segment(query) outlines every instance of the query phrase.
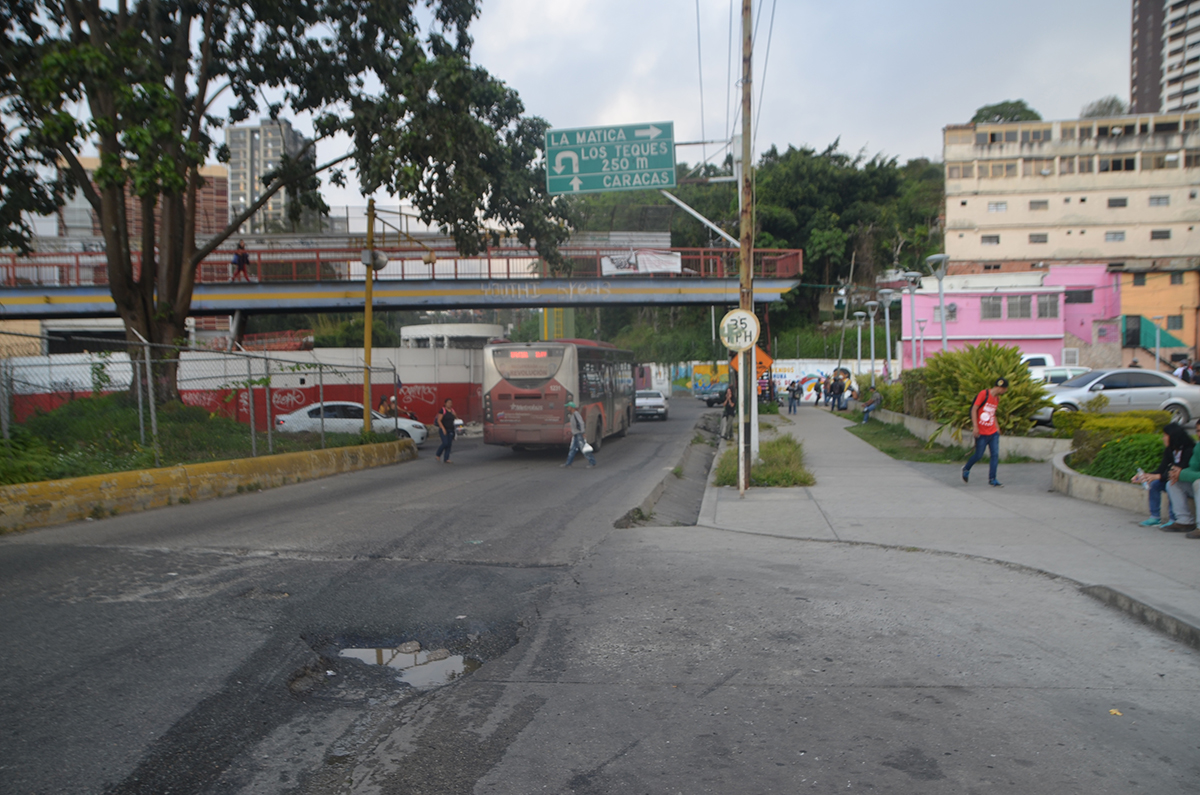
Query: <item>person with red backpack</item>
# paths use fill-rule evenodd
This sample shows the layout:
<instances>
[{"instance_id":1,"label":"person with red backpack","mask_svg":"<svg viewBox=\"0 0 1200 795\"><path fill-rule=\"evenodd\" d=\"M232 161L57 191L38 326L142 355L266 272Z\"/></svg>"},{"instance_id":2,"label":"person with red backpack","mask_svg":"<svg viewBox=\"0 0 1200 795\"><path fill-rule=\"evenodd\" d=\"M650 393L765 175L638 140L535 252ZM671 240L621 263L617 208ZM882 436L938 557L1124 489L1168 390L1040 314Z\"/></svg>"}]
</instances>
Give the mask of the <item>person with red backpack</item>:
<instances>
[{"instance_id":1,"label":"person with red backpack","mask_svg":"<svg viewBox=\"0 0 1200 795\"><path fill-rule=\"evenodd\" d=\"M975 442L975 451L962 469L962 478L965 483L969 481L969 474L973 465L982 459L985 449L989 454L989 486L1002 487L997 478L997 471L999 455L999 427L997 421L998 398L1008 390L1008 380L1000 377L992 387L980 391L973 401L970 413Z\"/></svg>"}]
</instances>

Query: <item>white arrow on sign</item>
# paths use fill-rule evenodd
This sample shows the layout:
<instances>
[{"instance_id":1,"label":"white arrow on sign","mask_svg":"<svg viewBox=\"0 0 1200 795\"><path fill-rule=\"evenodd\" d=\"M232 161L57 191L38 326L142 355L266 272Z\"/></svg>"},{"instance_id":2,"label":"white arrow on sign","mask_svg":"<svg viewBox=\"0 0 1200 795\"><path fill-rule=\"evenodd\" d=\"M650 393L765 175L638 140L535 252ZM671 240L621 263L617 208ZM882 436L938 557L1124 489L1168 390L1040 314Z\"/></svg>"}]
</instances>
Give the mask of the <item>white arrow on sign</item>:
<instances>
[{"instance_id":1,"label":"white arrow on sign","mask_svg":"<svg viewBox=\"0 0 1200 795\"><path fill-rule=\"evenodd\" d=\"M653 139L659 136L663 131L652 124L648 129L638 130L635 131L635 137L640 138L648 138Z\"/></svg>"},{"instance_id":2,"label":"white arrow on sign","mask_svg":"<svg viewBox=\"0 0 1200 795\"><path fill-rule=\"evenodd\" d=\"M572 178L569 184L571 184L574 191L579 191L579 190L583 183L581 179L577 176Z\"/></svg>"},{"instance_id":3,"label":"white arrow on sign","mask_svg":"<svg viewBox=\"0 0 1200 795\"><path fill-rule=\"evenodd\" d=\"M572 163L572 169L573 173L579 173L579 158L578 153L571 151L562 151L557 153L555 160L555 164L554 169L556 174L561 174L565 167L563 164L564 157L570 159Z\"/></svg>"}]
</instances>

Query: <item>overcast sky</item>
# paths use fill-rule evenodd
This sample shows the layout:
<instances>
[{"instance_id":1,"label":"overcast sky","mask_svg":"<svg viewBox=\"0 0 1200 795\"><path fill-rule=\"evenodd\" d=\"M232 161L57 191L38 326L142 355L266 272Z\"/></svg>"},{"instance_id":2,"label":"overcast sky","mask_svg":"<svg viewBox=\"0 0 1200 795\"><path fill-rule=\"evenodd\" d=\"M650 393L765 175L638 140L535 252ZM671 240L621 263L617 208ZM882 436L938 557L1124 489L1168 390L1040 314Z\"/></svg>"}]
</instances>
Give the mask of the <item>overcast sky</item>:
<instances>
[{"instance_id":1,"label":"overcast sky","mask_svg":"<svg viewBox=\"0 0 1200 795\"><path fill-rule=\"evenodd\" d=\"M762 0L753 79L757 115L760 90L764 89L755 156L773 145L823 147L840 137L843 151L941 159L940 131L944 124L969 121L977 107L1008 99L1024 99L1047 119L1075 118L1083 104L1112 93L1128 101L1131 0L1008 0L1002 4L954 0ZM472 27L475 60L519 92L529 113L542 116L557 128L673 120L678 141L700 140L702 131L710 139L726 139L731 118L726 97L736 102L738 88L729 93L730 0L699 0L700 52L697 56L697 0L482 0L482 14ZM328 189L329 204L364 204L355 190ZM733 73L740 71L739 0L735 0ZM696 162L700 148L678 149L677 159ZM340 144L332 141L320 155L333 154ZM699 88L703 62L703 117Z\"/></svg>"}]
</instances>

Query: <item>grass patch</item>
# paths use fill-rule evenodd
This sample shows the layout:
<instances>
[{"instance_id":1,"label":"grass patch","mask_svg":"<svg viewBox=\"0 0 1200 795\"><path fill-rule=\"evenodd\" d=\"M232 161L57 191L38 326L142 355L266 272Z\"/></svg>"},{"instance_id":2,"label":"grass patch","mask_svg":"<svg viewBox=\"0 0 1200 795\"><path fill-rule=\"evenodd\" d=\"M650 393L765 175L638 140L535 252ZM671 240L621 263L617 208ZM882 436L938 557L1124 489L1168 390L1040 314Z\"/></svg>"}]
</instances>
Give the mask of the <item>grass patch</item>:
<instances>
[{"instance_id":1,"label":"grass patch","mask_svg":"<svg viewBox=\"0 0 1200 795\"><path fill-rule=\"evenodd\" d=\"M815 484L815 478L803 467L803 452L801 444L790 436L784 436L760 444L760 461L752 466L749 481L752 487L780 487L809 486ZM723 454L717 466L715 484L719 486L737 486L738 466L738 448L730 448Z\"/></svg>"},{"instance_id":2,"label":"grass patch","mask_svg":"<svg viewBox=\"0 0 1200 795\"><path fill-rule=\"evenodd\" d=\"M25 483L155 467L148 415L146 419L147 445L141 445L136 400L125 393L73 400L46 414L38 414L12 429L10 444L0 443L0 484ZM197 407L172 402L157 409L161 466L243 458L251 456L251 438L248 426L225 417L214 416ZM273 447L276 454L320 449L320 433L274 434ZM390 441L394 439L386 434L326 434L327 448ZM266 433L257 434L258 453L267 454Z\"/></svg>"},{"instance_id":3,"label":"grass patch","mask_svg":"<svg viewBox=\"0 0 1200 795\"><path fill-rule=\"evenodd\" d=\"M912 434L901 424L889 424L873 420L866 425L858 424L848 427L848 431L895 459L923 463L965 463L972 453L972 449L934 444L930 445ZM1024 455L1008 454L1002 456L1001 462L1010 464L1038 462ZM987 461L989 457L985 454L983 461ZM1003 436L1000 444L1003 449Z\"/></svg>"}]
</instances>

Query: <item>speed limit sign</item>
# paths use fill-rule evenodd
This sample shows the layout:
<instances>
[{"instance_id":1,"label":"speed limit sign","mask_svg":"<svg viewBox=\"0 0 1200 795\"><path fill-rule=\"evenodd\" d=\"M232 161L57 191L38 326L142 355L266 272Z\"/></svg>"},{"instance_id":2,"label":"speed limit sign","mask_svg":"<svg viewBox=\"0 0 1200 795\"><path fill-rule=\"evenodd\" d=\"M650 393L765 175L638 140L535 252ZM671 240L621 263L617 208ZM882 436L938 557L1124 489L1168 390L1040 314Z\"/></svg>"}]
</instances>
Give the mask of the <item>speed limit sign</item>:
<instances>
[{"instance_id":1,"label":"speed limit sign","mask_svg":"<svg viewBox=\"0 0 1200 795\"><path fill-rule=\"evenodd\" d=\"M760 332L760 327L756 315L752 312L742 309L735 309L726 314L721 320L719 331L721 340L726 347L734 351L743 352L753 347L758 340Z\"/></svg>"}]
</instances>

